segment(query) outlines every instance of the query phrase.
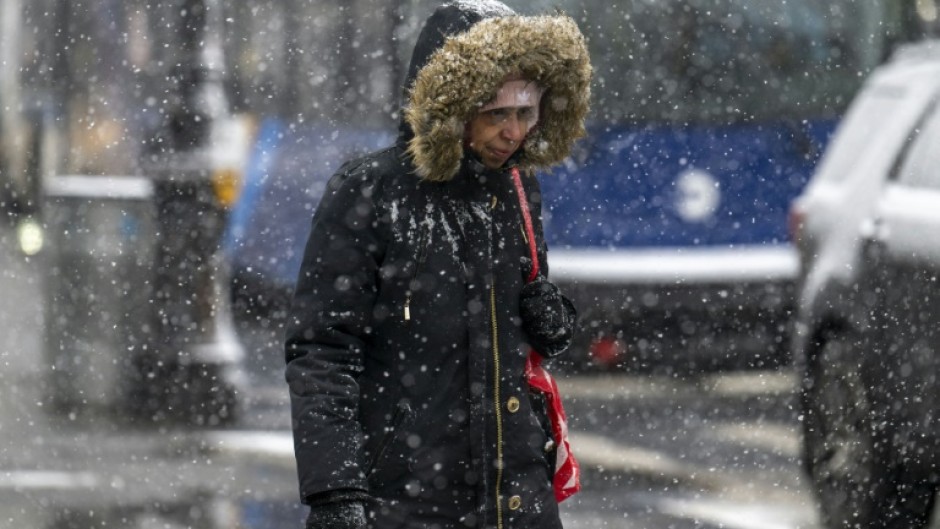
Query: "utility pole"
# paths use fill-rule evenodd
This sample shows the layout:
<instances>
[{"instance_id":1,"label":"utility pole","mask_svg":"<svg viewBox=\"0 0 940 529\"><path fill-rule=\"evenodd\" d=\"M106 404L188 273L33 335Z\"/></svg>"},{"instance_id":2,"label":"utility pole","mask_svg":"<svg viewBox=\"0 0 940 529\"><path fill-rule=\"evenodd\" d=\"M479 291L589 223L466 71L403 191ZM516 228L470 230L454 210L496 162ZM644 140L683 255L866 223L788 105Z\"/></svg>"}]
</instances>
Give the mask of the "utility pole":
<instances>
[{"instance_id":1,"label":"utility pole","mask_svg":"<svg viewBox=\"0 0 940 529\"><path fill-rule=\"evenodd\" d=\"M20 210L27 206L29 185L25 179L25 175L20 138L22 115L22 101L20 95L20 28L22 24L22 5L20 0L7 0L0 4L0 203L5 211Z\"/></svg>"},{"instance_id":2,"label":"utility pole","mask_svg":"<svg viewBox=\"0 0 940 529\"><path fill-rule=\"evenodd\" d=\"M236 334L229 299L229 273L221 254L221 244L229 209L233 205L240 183L238 159L231 156L237 148L230 133L235 130L225 92L222 39L223 19L219 0L177 0L174 34L175 53L164 58L171 78L165 124L142 164L154 183L158 235L153 275L154 336L152 349L137 356L138 370L142 379L134 399L149 419L182 419L208 424L233 420L244 378L241 365L244 350Z\"/></svg>"}]
</instances>

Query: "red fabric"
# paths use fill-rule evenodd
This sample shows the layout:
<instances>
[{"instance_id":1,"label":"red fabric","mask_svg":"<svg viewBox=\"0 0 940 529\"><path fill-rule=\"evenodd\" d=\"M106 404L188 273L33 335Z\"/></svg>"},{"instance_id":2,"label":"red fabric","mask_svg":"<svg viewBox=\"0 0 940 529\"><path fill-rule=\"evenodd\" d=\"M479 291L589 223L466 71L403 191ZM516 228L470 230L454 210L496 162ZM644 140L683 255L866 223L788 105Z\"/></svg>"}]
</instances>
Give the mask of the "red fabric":
<instances>
[{"instance_id":1,"label":"red fabric","mask_svg":"<svg viewBox=\"0 0 940 529\"><path fill-rule=\"evenodd\" d=\"M560 502L580 491L580 467L571 450L568 435L567 419L555 379L541 366L542 356L532 349L529 353L525 367L525 374L529 387L545 395L554 441L556 445L556 461L553 485L556 501ZM518 169L512 168L513 180L519 201L531 258L533 264L526 282L531 282L538 276L539 264L534 232L525 192Z\"/></svg>"},{"instance_id":2,"label":"red fabric","mask_svg":"<svg viewBox=\"0 0 940 529\"><path fill-rule=\"evenodd\" d=\"M541 366L541 356L535 351L530 351L525 368L526 379L531 388L544 393L548 407L548 412L556 445L556 459L555 472L553 478L553 487L556 501L560 502L580 491L581 487L580 478L580 467L571 449L568 437L567 418L561 401L561 397L556 383L552 376Z\"/></svg>"}]
</instances>

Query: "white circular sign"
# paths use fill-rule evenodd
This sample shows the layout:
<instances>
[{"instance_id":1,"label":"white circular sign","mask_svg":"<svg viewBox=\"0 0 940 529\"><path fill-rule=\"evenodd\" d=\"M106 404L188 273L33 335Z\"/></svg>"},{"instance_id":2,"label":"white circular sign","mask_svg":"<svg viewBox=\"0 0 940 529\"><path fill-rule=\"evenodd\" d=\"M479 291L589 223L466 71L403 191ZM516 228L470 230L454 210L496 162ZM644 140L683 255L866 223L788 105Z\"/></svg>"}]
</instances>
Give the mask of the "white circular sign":
<instances>
[{"instance_id":1,"label":"white circular sign","mask_svg":"<svg viewBox=\"0 0 940 529\"><path fill-rule=\"evenodd\" d=\"M677 193L675 206L680 217L687 222L703 222L714 216L721 199L718 180L707 171L701 169L689 168L679 174L675 182Z\"/></svg>"}]
</instances>

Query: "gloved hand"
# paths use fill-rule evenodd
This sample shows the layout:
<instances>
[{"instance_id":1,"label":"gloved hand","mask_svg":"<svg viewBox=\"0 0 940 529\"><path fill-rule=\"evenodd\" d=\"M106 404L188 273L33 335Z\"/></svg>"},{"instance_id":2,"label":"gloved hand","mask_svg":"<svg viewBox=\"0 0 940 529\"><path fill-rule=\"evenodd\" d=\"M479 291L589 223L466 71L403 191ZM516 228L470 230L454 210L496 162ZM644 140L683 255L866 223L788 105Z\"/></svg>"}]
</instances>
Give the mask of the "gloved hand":
<instances>
[{"instance_id":1,"label":"gloved hand","mask_svg":"<svg viewBox=\"0 0 940 529\"><path fill-rule=\"evenodd\" d=\"M367 529L364 501L356 500L341 501L311 506L306 522L305 529Z\"/></svg>"},{"instance_id":2,"label":"gloved hand","mask_svg":"<svg viewBox=\"0 0 940 529\"><path fill-rule=\"evenodd\" d=\"M520 295L520 314L523 330L528 337L531 345L544 356L549 357L559 355L570 345L577 321L577 313L572 303L562 294L556 285L540 276L524 286Z\"/></svg>"}]
</instances>

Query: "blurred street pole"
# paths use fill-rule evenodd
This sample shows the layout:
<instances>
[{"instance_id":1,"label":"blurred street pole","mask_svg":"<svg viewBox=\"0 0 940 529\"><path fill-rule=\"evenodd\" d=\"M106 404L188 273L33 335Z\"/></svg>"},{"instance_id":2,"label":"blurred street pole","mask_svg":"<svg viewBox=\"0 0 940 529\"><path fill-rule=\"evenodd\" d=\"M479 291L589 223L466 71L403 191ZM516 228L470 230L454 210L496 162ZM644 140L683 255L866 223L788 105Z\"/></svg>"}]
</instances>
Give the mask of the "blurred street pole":
<instances>
[{"instance_id":1,"label":"blurred street pole","mask_svg":"<svg viewBox=\"0 0 940 529\"><path fill-rule=\"evenodd\" d=\"M229 274L221 255L221 243L228 213L240 185L239 167L230 159L234 147L229 140L233 126L225 93L222 41L222 12L218 0L180 0L175 11L176 54L168 57L171 78L168 117L152 152L145 155L144 169L154 180L158 232L154 273L155 349L139 356L139 369L142 379L135 401L147 404L144 413L158 419L178 416L206 424L231 421L237 407L240 388L244 385L241 366L243 351L234 329L228 293Z\"/></svg>"},{"instance_id":2,"label":"blurred street pole","mask_svg":"<svg viewBox=\"0 0 940 529\"><path fill-rule=\"evenodd\" d=\"M20 28L22 24L22 6L20 0L5 0L0 6L0 104L0 160L0 200L6 209L14 204L20 206L28 187L24 179L22 159L19 155L22 150L19 144L19 135L15 133L19 128L21 99L20 94Z\"/></svg>"},{"instance_id":3,"label":"blurred street pole","mask_svg":"<svg viewBox=\"0 0 940 529\"><path fill-rule=\"evenodd\" d=\"M178 93L178 104L171 110L171 137L174 149L190 153L211 151L213 136L213 128L219 126L221 120L228 116L228 104L224 88L224 58L222 46L222 11L218 0L183 0L178 11L179 15L177 31L179 45L173 75Z\"/></svg>"}]
</instances>

